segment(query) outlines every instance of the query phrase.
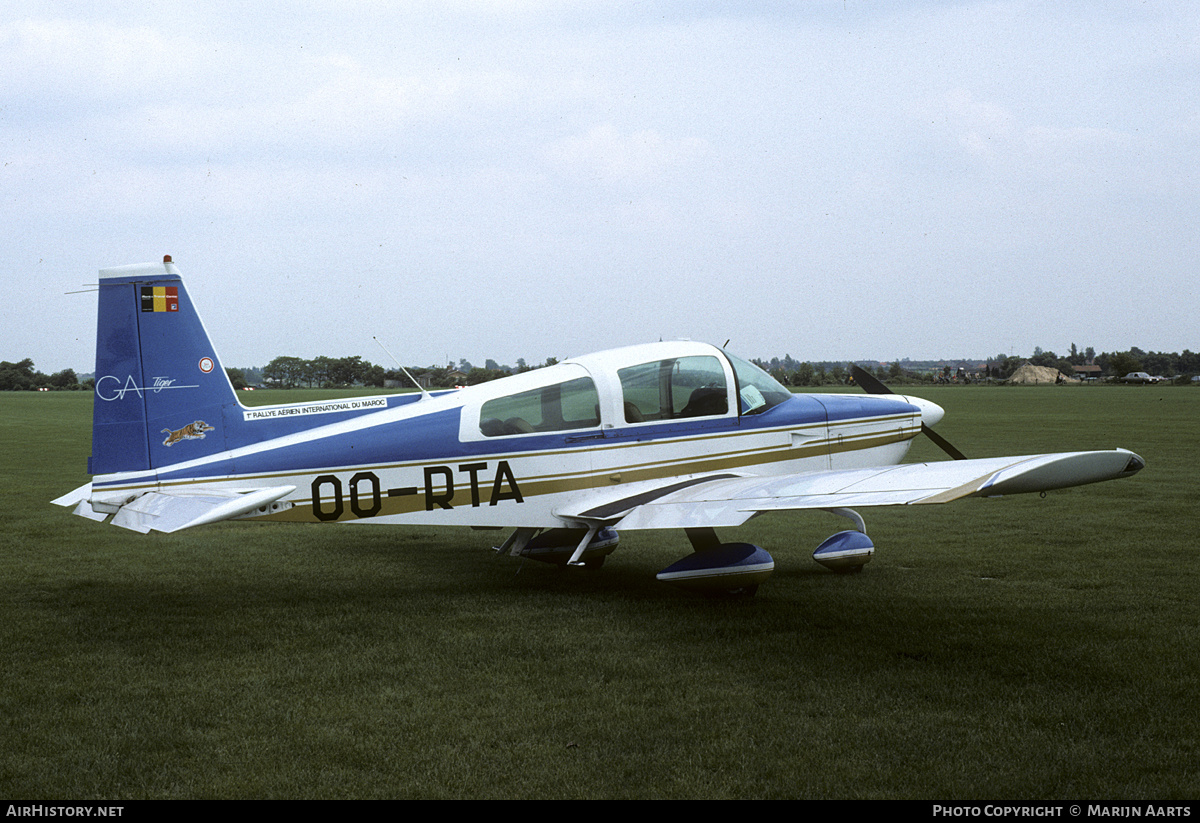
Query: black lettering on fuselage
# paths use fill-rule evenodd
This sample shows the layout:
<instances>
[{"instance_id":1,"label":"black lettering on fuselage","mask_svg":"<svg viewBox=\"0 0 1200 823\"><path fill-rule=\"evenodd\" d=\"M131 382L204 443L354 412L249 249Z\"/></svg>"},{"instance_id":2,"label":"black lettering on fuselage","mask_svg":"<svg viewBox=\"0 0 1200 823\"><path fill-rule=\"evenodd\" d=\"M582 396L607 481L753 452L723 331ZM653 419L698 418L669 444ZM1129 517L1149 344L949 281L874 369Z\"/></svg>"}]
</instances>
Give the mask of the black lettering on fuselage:
<instances>
[{"instance_id":1,"label":"black lettering on fuselage","mask_svg":"<svg viewBox=\"0 0 1200 823\"><path fill-rule=\"evenodd\" d=\"M335 475L328 474L315 477L311 484L313 514L320 521L335 521L340 518L344 510L344 505L342 485L340 479ZM328 484L330 488L333 501L333 507L327 510L322 507L322 488Z\"/></svg>"},{"instance_id":2,"label":"black lettering on fuselage","mask_svg":"<svg viewBox=\"0 0 1200 823\"><path fill-rule=\"evenodd\" d=\"M447 466L433 466L424 468L424 490L426 511L432 511L435 505L445 509L452 509L451 501L454 496L454 486L452 470ZM433 488L433 478L435 474L444 477L445 489L441 494L435 494Z\"/></svg>"},{"instance_id":3,"label":"black lettering on fuselage","mask_svg":"<svg viewBox=\"0 0 1200 823\"><path fill-rule=\"evenodd\" d=\"M360 471L349 479L349 508L357 518L372 518L383 511L383 497L401 497L419 494L418 486L383 488L379 477L371 471ZM342 519L346 506L346 497L341 479L337 475L327 474L315 477L311 485L313 514L317 520L334 521ZM432 511L435 507L448 510L454 507L455 490L454 468L445 465L423 467L424 482L423 491L426 511ZM508 461L500 460L492 482L488 506L494 506L504 499L523 503L523 495ZM470 487L471 507L480 507L482 503L482 490L487 479L481 480L480 475L488 469L488 463L483 461L457 465L458 472L465 475Z\"/></svg>"},{"instance_id":4,"label":"black lettering on fuselage","mask_svg":"<svg viewBox=\"0 0 1200 823\"><path fill-rule=\"evenodd\" d=\"M478 472L487 468L487 462L479 462L477 463L463 464L458 467L460 472L467 472L470 478L471 496L471 503L472 507L480 507L480 498L478 476Z\"/></svg>"},{"instance_id":5,"label":"black lettering on fuselage","mask_svg":"<svg viewBox=\"0 0 1200 823\"><path fill-rule=\"evenodd\" d=\"M451 466L429 466L424 468L424 485L425 507L427 511L432 511L435 506L445 509L452 509L455 492L454 474ZM503 500L513 500L519 503L523 503L523 495L508 461L502 459L498 464L492 486L488 506L494 506ZM478 507L482 505L480 474L488 469L487 462L477 462L457 465L458 472L466 474L471 490L471 507ZM435 491L435 484L442 487L440 491Z\"/></svg>"},{"instance_id":6,"label":"black lettering on fuselage","mask_svg":"<svg viewBox=\"0 0 1200 823\"><path fill-rule=\"evenodd\" d=\"M507 461L500 460L494 481L489 506L496 506L500 500L511 499L519 503L523 503L523 497L520 491L515 478ZM509 491L502 491L502 483L507 483Z\"/></svg>"},{"instance_id":7,"label":"black lettering on fuselage","mask_svg":"<svg viewBox=\"0 0 1200 823\"><path fill-rule=\"evenodd\" d=\"M379 480L373 472L358 472L351 478L349 486L350 506L354 514L361 518L372 517L379 513L382 503ZM369 486L369 491L363 492L363 486Z\"/></svg>"}]
</instances>

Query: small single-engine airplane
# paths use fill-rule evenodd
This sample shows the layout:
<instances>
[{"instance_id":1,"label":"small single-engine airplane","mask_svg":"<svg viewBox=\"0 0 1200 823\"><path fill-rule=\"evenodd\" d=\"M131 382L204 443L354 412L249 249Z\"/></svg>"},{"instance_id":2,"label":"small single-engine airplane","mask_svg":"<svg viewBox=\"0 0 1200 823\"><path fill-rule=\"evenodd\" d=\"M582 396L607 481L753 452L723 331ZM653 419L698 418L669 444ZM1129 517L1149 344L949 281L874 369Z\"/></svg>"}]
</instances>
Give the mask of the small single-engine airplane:
<instances>
[{"instance_id":1,"label":"small single-engine airplane","mask_svg":"<svg viewBox=\"0 0 1200 823\"><path fill-rule=\"evenodd\" d=\"M133 530L171 532L233 518L274 521L455 525L515 529L497 551L568 565L600 566L624 529L685 529L695 552L657 575L662 580L690 589L752 593L775 566L770 554L748 543L722 543L714 532L768 512L815 508L844 516L856 526L821 543L813 558L837 571L859 571L874 549L856 507L933 503L1050 490L1129 476L1145 466L1140 457L1123 449L967 460L930 429L944 414L938 405L920 398L896 395L861 369L854 373L865 395L794 395L759 368L715 346L687 341L653 343L600 352L461 390L255 407L241 406L170 256L162 262L100 271L91 482L54 501L80 515ZM900 465L915 436L926 432L956 460Z\"/></svg>"}]
</instances>

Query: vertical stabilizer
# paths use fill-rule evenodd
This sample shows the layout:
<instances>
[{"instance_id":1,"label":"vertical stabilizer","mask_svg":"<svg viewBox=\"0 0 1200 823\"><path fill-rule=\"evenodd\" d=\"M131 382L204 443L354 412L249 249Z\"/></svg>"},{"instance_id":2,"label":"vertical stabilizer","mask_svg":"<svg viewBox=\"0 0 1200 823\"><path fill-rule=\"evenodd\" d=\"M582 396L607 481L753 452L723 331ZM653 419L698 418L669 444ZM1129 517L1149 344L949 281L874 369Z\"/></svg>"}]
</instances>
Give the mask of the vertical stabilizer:
<instances>
[{"instance_id":1,"label":"vertical stabilizer","mask_svg":"<svg viewBox=\"0 0 1200 823\"><path fill-rule=\"evenodd\" d=\"M143 264L100 270L92 452L88 472L94 475L151 469L226 450L226 420L240 420L241 412L236 396L175 266L167 256L163 263Z\"/></svg>"}]
</instances>

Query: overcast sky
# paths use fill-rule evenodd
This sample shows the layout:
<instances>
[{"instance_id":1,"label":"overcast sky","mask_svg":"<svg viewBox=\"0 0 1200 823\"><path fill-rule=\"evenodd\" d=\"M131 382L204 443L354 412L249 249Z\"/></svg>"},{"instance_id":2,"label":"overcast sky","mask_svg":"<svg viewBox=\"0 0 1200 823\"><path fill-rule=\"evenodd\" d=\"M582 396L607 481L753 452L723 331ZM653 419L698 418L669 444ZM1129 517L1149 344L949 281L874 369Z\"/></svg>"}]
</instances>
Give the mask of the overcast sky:
<instances>
[{"instance_id":1,"label":"overcast sky","mask_svg":"<svg viewBox=\"0 0 1200 823\"><path fill-rule=\"evenodd\" d=\"M85 289L102 267L174 258L226 366L263 365L276 356L356 355L390 366L374 335L407 364L559 357L663 338L710 340L751 358L788 354L802 360L973 357L1081 347L1178 351L1199 348L1196 273L1200 241L1200 4L1184 2L860 2L567 2L511 0L81 3L28 1L0 15L0 275L3 280L0 361L31 357L41 372L93 369L96 299Z\"/></svg>"}]
</instances>

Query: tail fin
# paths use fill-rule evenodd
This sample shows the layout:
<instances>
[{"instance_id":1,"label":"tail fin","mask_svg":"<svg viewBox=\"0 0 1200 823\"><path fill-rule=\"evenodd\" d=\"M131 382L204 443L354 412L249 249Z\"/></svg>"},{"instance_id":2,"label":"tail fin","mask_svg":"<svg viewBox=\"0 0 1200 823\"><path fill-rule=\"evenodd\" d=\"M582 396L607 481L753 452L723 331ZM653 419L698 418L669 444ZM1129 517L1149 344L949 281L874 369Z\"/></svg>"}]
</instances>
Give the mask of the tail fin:
<instances>
[{"instance_id":1,"label":"tail fin","mask_svg":"<svg viewBox=\"0 0 1200 823\"><path fill-rule=\"evenodd\" d=\"M241 421L241 407L177 270L168 255L161 264L142 264L100 270L92 453L88 468L91 475L146 470L226 450L226 434ZM188 440L186 456L176 445Z\"/></svg>"}]
</instances>

